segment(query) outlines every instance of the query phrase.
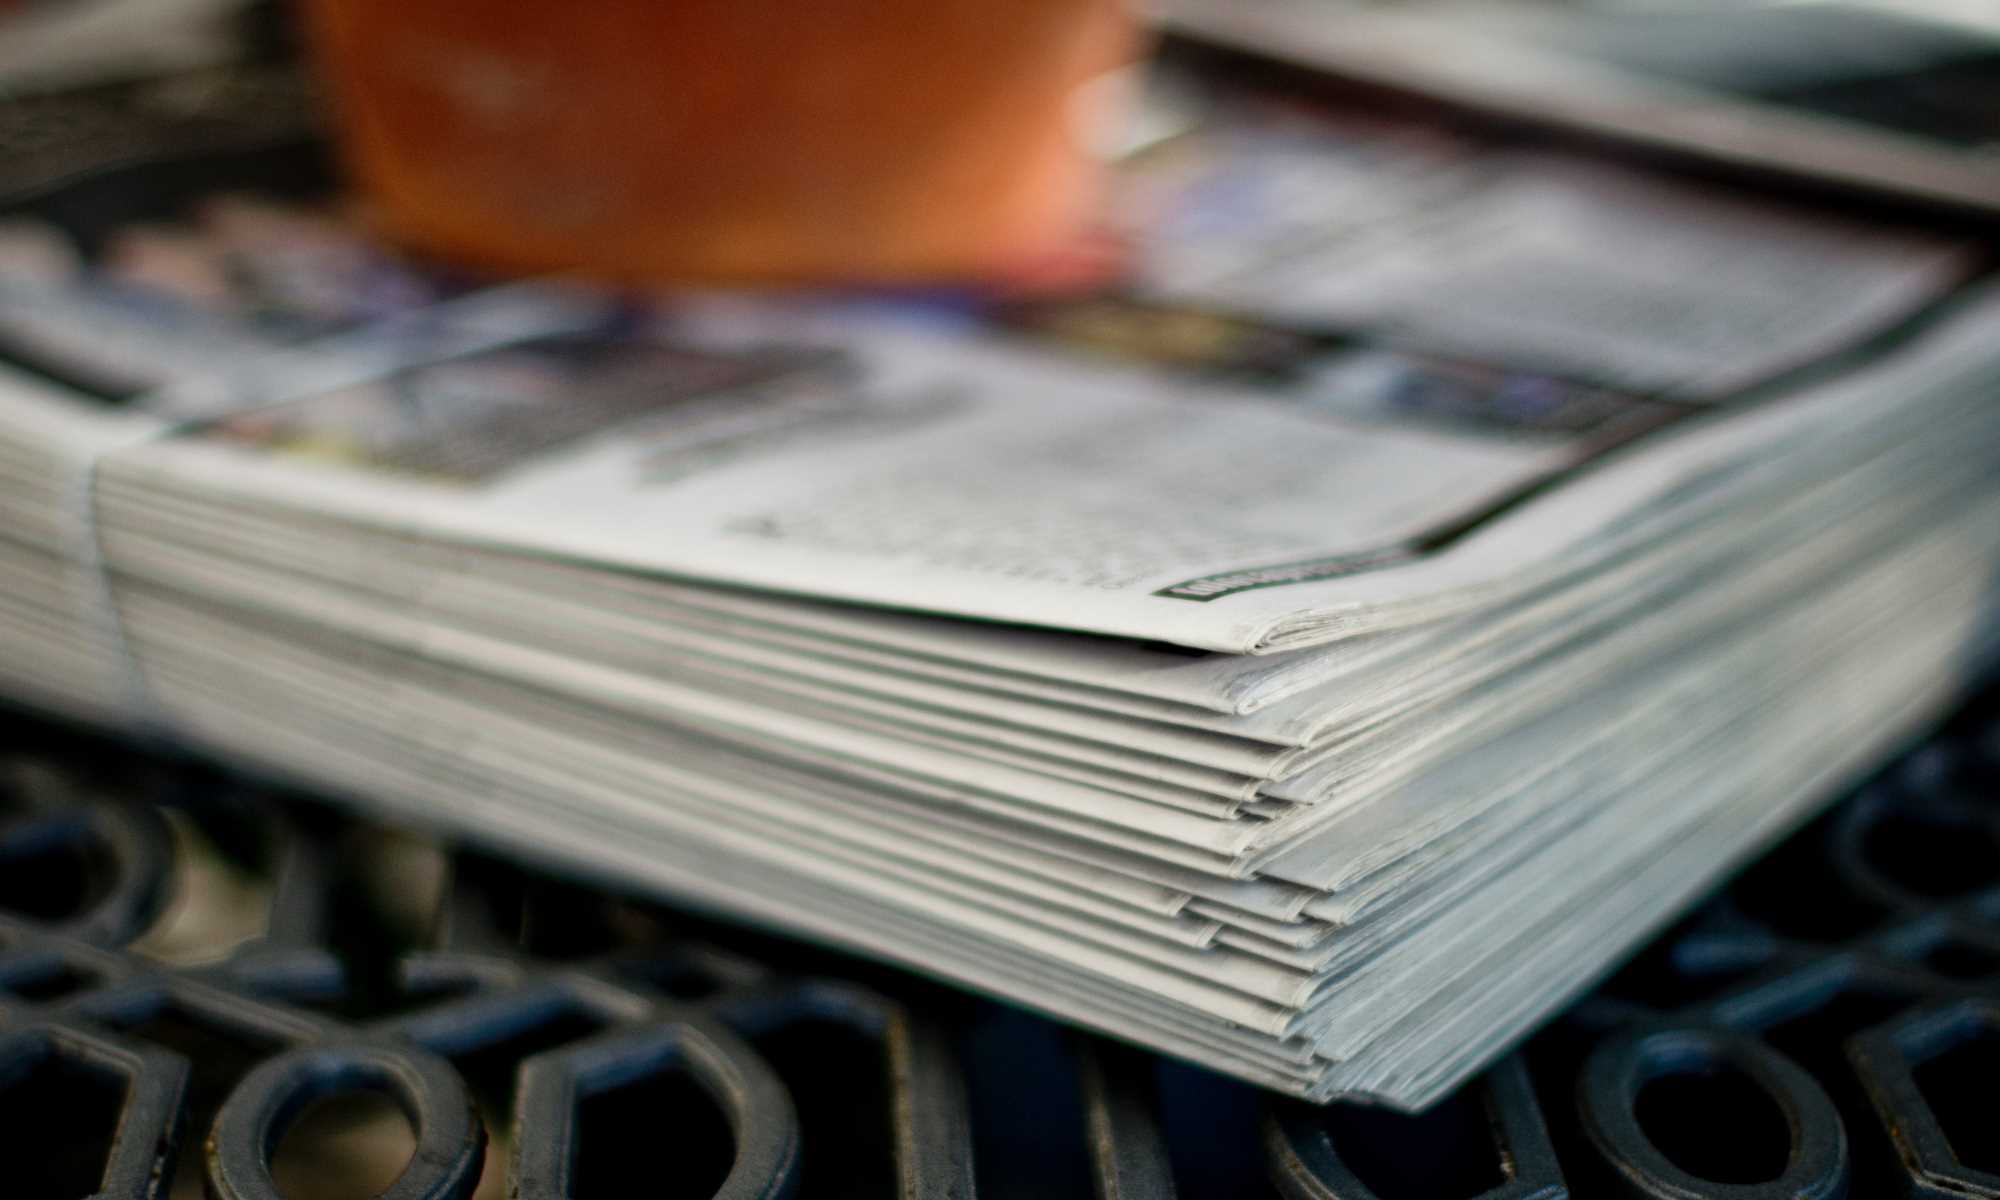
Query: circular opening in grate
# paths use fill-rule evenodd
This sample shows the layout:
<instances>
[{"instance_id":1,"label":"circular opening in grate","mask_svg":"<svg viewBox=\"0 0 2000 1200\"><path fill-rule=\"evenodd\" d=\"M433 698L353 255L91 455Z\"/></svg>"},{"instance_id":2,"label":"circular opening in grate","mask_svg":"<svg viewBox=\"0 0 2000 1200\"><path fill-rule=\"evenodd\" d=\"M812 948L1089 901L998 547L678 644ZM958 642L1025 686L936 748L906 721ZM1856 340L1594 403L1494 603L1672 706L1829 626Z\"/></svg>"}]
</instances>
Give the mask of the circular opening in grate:
<instances>
[{"instance_id":1,"label":"circular opening in grate","mask_svg":"<svg viewBox=\"0 0 2000 1200\"><path fill-rule=\"evenodd\" d=\"M106 894L114 867L109 852L94 835L84 833L75 837L35 844L20 853L0 855L0 910L37 921L56 922L79 916Z\"/></svg>"},{"instance_id":2,"label":"circular opening in grate","mask_svg":"<svg viewBox=\"0 0 2000 1200\"><path fill-rule=\"evenodd\" d=\"M286 1200L348 1200L383 1194L407 1168L416 1149L416 1134L407 1116L391 1097L375 1090L357 1090L323 1097L307 1107L284 1133L271 1162L272 1179Z\"/></svg>"},{"instance_id":3,"label":"circular opening in grate","mask_svg":"<svg viewBox=\"0 0 2000 1200\"><path fill-rule=\"evenodd\" d=\"M1727 1184L1758 1184L1778 1179L1787 1167L1791 1149L1790 1127L1776 1101L1743 1072L1721 1063L1707 1063L1651 1078L1640 1089L1635 1104L1635 1119L1650 1141L1675 1167L1697 1178Z\"/></svg>"},{"instance_id":4,"label":"circular opening in grate","mask_svg":"<svg viewBox=\"0 0 2000 1200\"><path fill-rule=\"evenodd\" d=\"M1905 893L1928 899L1944 899L1962 896L2000 882L2000 855L1986 832L1971 821L1905 809L1893 809L1880 814L1862 841L1862 854L1867 865Z\"/></svg>"}]
</instances>

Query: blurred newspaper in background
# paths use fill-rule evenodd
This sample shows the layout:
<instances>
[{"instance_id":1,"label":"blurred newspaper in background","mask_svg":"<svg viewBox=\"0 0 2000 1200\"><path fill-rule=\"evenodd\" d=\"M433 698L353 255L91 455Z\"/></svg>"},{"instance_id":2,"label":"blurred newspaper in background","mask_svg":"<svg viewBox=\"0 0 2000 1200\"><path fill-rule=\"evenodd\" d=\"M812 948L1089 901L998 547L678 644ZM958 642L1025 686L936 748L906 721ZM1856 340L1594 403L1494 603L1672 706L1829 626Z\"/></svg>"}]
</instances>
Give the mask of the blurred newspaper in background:
<instances>
[{"instance_id":1,"label":"blurred newspaper in background","mask_svg":"<svg viewBox=\"0 0 2000 1200\"><path fill-rule=\"evenodd\" d=\"M260 15L269 15L277 6L248 0L9 0L0 7L0 91L15 96L135 79L152 78L240 61L256 47Z\"/></svg>"},{"instance_id":2,"label":"blurred newspaper in background","mask_svg":"<svg viewBox=\"0 0 2000 1200\"><path fill-rule=\"evenodd\" d=\"M2000 79L2000 9L1981 0L1593 0L1582 3L1518 0L1155 0L1149 5L1167 29L1191 38L1333 73L1347 81L1432 98L1492 115L1756 173L1873 192L1987 215L2000 211L2000 109L1992 99Z\"/></svg>"}]
</instances>

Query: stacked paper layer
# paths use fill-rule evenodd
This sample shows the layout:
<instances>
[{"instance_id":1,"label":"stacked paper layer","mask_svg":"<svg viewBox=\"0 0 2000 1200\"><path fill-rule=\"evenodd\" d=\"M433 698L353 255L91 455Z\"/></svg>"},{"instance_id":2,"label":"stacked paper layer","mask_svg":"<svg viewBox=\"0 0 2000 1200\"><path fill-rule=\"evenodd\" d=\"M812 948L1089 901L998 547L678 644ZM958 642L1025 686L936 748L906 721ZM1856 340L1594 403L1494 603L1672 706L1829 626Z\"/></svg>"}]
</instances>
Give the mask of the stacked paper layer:
<instances>
[{"instance_id":1,"label":"stacked paper layer","mask_svg":"<svg viewBox=\"0 0 2000 1200\"><path fill-rule=\"evenodd\" d=\"M2000 295L1976 285L1977 248L1409 128L1231 100L1197 105L1186 129L1137 151L1124 168L1135 274L1119 294L1038 306L688 297L639 304L533 285L478 291L383 256L325 213L240 198L134 217L122 238L92 247L44 217L1 234L0 499L7 505L0 678L22 700L152 727L421 820L870 952L1294 1093L1421 1107L1466 1078L1948 699L1982 655L2000 550Z\"/></svg>"}]
</instances>

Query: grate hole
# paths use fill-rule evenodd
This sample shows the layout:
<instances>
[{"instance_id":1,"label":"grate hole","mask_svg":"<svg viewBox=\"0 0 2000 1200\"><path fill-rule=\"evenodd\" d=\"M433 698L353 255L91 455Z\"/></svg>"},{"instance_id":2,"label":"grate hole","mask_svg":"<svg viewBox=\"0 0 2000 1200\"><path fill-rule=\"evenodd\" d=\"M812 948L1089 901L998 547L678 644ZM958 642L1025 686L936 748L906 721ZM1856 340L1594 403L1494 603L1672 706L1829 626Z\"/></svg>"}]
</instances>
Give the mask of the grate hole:
<instances>
[{"instance_id":1,"label":"grate hole","mask_svg":"<svg viewBox=\"0 0 2000 1200\"><path fill-rule=\"evenodd\" d=\"M352 1021L379 1020L416 1014L468 997L479 990L478 982L471 980L456 980L424 988L406 989L392 980L362 978L359 982L351 977L350 982L361 986L350 986L335 996L294 1000L298 1006L324 1012Z\"/></svg>"},{"instance_id":2,"label":"grate hole","mask_svg":"<svg viewBox=\"0 0 2000 1200\"><path fill-rule=\"evenodd\" d=\"M1898 887L1915 896L1933 899L1947 899L1965 895L2000 881L2000 858L1991 842L1969 823L1930 819L1908 812L1887 812L1867 831L1862 851L1869 865Z\"/></svg>"},{"instance_id":3,"label":"grate hole","mask_svg":"<svg viewBox=\"0 0 2000 1200\"><path fill-rule=\"evenodd\" d=\"M68 964L58 964L55 969L20 980L6 986L3 990L29 1002L43 1004L88 990L96 986L99 981L96 975L82 971Z\"/></svg>"},{"instance_id":4,"label":"grate hole","mask_svg":"<svg viewBox=\"0 0 2000 1200\"><path fill-rule=\"evenodd\" d=\"M1845 941L1877 925L1885 915L1883 909L1855 894L1831 867L1826 855L1826 835L1823 825L1817 825L1750 867L1730 889L1730 896L1744 915L1785 938L1817 942Z\"/></svg>"},{"instance_id":5,"label":"grate hole","mask_svg":"<svg viewBox=\"0 0 2000 1200\"><path fill-rule=\"evenodd\" d=\"M795 1104L802 1134L800 1195L816 1197L873 1197L893 1195L895 1188L894 1159L888 1086L888 1062L879 1041L849 1025L829 1020L803 1020L789 1023L751 1041L754 1048L783 1080Z\"/></svg>"},{"instance_id":6,"label":"grate hole","mask_svg":"<svg viewBox=\"0 0 2000 1200\"><path fill-rule=\"evenodd\" d=\"M169 812L165 815L174 846L166 904L149 928L126 948L143 956L176 966L189 966L215 962L237 946L268 932L272 886L225 857L203 830L183 814Z\"/></svg>"},{"instance_id":7,"label":"grate hole","mask_svg":"<svg viewBox=\"0 0 2000 1200\"><path fill-rule=\"evenodd\" d=\"M641 1194L661 1200L705 1200L719 1191L735 1162L735 1141L725 1114L701 1084L686 1071L677 1069L649 1076L585 1098L578 1107L571 1196L576 1200L623 1200Z\"/></svg>"},{"instance_id":8,"label":"grate hole","mask_svg":"<svg viewBox=\"0 0 2000 1200\"><path fill-rule=\"evenodd\" d=\"M124 1081L58 1055L43 1053L30 1063L0 1063L0 1163L5 1163L5 1194L12 1200L79 1200L98 1193L125 1097Z\"/></svg>"},{"instance_id":9,"label":"grate hole","mask_svg":"<svg viewBox=\"0 0 2000 1200\"><path fill-rule=\"evenodd\" d=\"M1912 1076L1959 1162L1968 1169L2000 1175L2000 1140L1993 1137L1995 1085L2000 1079L2000 1031L1989 1026L1915 1068Z\"/></svg>"},{"instance_id":10,"label":"grate hole","mask_svg":"<svg viewBox=\"0 0 2000 1200\"><path fill-rule=\"evenodd\" d=\"M1338 1105L1325 1109L1322 1123L1338 1156L1379 1200L1467 1200L1504 1185L1506 1177L1486 1109L1474 1089L1464 1089L1419 1116L1408 1116L1360 1106Z\"/></svg>"},{"instance_id":11,"label":"grate hole","mask_svg":"<svg viewBox=\"0 0 2000 1200\"><path fill-rule=\"evenodd\" d=\"M1692 967L1676 961L1678 948L1670 939L1658 948L1642 953L1604 983L1600 990L1603 995L1647 1008L1668 1011L1684 1008L1712 999L1755 974L1764 964L1762 959L1718 965L1702 964Z\"/></svg>"},{"instance_id":12,"label":"grate hole","mask_svg":"<svg viewBox=\"0 0 2000 1200\"><path fill-rule=\"evenodd\" d=\"M623 978L679 1000L698 1001L714 995L724 987L724 981L708 970L676 958L648 958L617 962L614 971Z\"/></svg>"},{"instance_id":13,"label":"grate hole","mask_svg":"<svg viewBox=\"0 0 2000 1200\"><path fill-rule=\"evenodd\" d=\"M1737 1070L1717 1065L1706 1069L1681 1071L1651 1079L1642 1087L1635 1103L1635 1115L1643 1131L1661 1153L1679 1169L1697 1178L1717 1183L1756 1184L1778 1179L1789 1162L1790 1129L1777 1103L1752 1080Z\"/></svg>"},{"instance_id":14,"label":"grate hole","mask_svg":"<svg viewBox=\"0 0 2000 1200\"><path fill-rule=\"evenodd\" d=\"M1155 1065L1159 1120L1172 1168L1178 1196L1185 1200L1248 1200L1275 1195L1273 1190L1245 1184L1266 1176L1266 1162L1259 1152L1262 1122L1269 1102L1263 1094L1249 1085L1178 1061L1159 1059Z\"/></svg>"},{"instance_id":15,"label":"grate hole","mask_svg":"<svg viewBox=\"0 0 2000 1200\"><path fill-rule=\"evenodd\" d=\"M657 987L666 995L684 1001L698 1001L714 995L722 989L722 982L701 970L689 969L668 974L655 981Z\"/></svg>"},{"instance_id":16,"label":"grate hole","mask_svg":"<svg viewBox=\"0 0 2000 1200\"><path fill-rule=\"evenodd\" d=\"M1987 978L2000 973L2000 952L1961 940L1948 938L1938 943L1925 953L1921 960L1928 969L1947 978L1970 980Z\"/></svg>"},{"instance_id":17,"label":"grate hole","mask_svg":"<svg viewBox=\"0 0 2000 1200\"><path fill-rule=\"evenodd\" d=\"M538 958L567 961L608 954L625 944L606 896L600 891L547 880L536 880L526 889L521 913L520 944L523 951Z\"/></svg>"},{"instance_id":18,"label":"grate hole","mask_svg":"<svg viewBox=\"0 0 2000 1200\"><path fill-rule=\"evenodd\" d=\"M324 1097L306 1108L285 1132L271 1162L273 1180L284 1200L342 1200L379 1195L387 1190L407 1167L416 1150L416 1136L409 1119L389 1096L375 1091L363 1090Z\"/></svg>"},{"instance_id":19,"label":"grate hole","mask_svg":"<svg viewBox=\"0 0 2000 1200\"><path fill-rule=\"evenodd\" d=\"M976 1194L1000 1200L1079 1200L1093 1196L1079 1075L1067 1034L1049 1023L1011 1009L982 1009L964 1034L963 1055L970 1093Z\"/></svg>"},{"instance_id":20,"label":"grate hole","mask_svg":"<svg viewBox=\"0 0 2000 1200\"><path fill-rule=\"evenodd\" d=\"M42 922L55 922L78 916L104 894L108 860L101 847L93 840L60 842L17 857L0 858L0 910Z\"/></svg>"}]
</instances>

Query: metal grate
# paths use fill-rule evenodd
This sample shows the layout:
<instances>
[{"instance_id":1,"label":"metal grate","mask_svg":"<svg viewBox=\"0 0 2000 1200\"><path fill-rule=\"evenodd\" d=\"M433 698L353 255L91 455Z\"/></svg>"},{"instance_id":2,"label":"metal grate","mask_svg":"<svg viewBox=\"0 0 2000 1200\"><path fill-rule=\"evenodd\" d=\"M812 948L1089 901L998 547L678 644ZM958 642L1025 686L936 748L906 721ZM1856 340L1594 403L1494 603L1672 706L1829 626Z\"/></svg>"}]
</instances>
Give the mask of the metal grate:
<instances>
[{"instance_id":1,"label":"metal grate","mask_svg":"<svg viewBox=\"0 0 2000 1200\"><path fill-rule=\"evenodd\" d=\"M9 1200L497 1197L1318 1197L1449 1200L1579 1197L2000 1197L2000 693L1994 693L1744 875L1528 1047L1423 1117L1272 1101L1250 1089L867 965L377 827L210 769L15 719L0 773L0 1193Z\"/></svg>"}]
</instances>

